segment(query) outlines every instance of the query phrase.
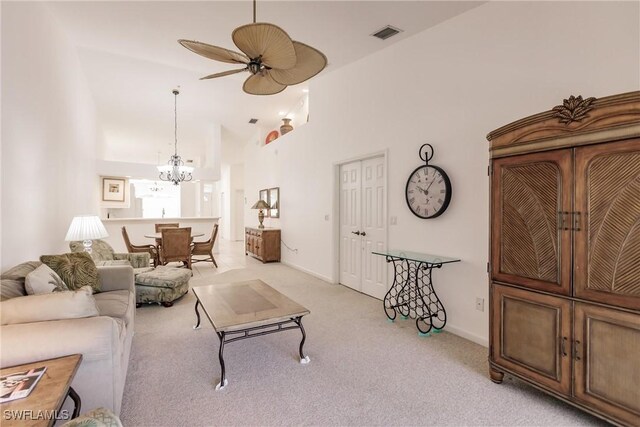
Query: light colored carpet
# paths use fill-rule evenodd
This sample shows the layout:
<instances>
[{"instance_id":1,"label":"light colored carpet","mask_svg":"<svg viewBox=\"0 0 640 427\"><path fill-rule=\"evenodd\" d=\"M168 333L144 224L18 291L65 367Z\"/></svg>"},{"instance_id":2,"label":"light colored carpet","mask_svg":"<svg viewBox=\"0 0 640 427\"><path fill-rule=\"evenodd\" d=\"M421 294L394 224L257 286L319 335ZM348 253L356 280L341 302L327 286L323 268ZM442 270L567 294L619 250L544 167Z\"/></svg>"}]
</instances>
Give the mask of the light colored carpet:
<instances>
[{"instance_id":1,"label":"light colored carpet","mask_svg":"<svg viewBox=\"0 0 640 427\"><path fill-rule=\"evenodd\" d=\"M446 332L428 337L418 337L414 321L408 320L387 323L381 302L341 286L332 285L281 264L262 264L253 260L245 260L240 246L225 245L232 252L217 256L221 268L216 270L209 264L196 264L191 287L259 278L309 309L311 313L303 321L307 334L305 353L311 357L311 364L301 365L298 361L297 351L301 335L295 330L231 343L225 346L225 360L229 384L223 391L215 391L214 386L219 380L218 339L205 316L201 330L193 330L195 298L191 292L172 307L146 306L137 309L136 328L121 416L124 426L284 425L604 425L600 421L507 376L503 385L492 384L487 375L487 349Z\"/></svg>"}]
</instances>

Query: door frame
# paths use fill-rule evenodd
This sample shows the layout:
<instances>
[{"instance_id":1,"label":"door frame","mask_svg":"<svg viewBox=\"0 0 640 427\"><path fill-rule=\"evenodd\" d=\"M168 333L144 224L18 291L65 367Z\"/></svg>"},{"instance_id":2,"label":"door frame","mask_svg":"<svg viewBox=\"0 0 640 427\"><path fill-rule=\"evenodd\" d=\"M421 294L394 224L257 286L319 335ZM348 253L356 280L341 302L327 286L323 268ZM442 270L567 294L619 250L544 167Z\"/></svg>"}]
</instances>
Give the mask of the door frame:
<instances>
[{"instance_id":1,"label":"door frame","mask_svg":"<svg viewBox=\"0 0 640 427\"><path fill-rule=\"evenodd\" d=\"M331 278L333 284L339 284L340 276L340 180L340 168L342 165L357 161L361 161L377 157L382 157L385 170L385 196L383 201L384 205L383 209L385 216L385 239L388 248L389 240L388 194L389 190L389 173L388 169L389 161L388 149L385 149L333 162L332 167L333 168L332 175L332 200L332 233L333 237L332 242L333 259L332 274Z\"/></svg>"}]
</instances>

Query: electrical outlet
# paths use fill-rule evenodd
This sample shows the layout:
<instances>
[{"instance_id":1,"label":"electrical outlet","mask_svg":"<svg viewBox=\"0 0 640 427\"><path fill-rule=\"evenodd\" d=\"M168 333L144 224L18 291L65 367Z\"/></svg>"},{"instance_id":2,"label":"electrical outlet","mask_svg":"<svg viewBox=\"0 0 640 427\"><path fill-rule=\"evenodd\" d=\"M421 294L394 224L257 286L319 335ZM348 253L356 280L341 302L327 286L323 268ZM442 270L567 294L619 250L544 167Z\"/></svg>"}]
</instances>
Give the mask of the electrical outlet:
<instances>
[{"instance_id":1,"label":"electrical outlet","mask_svg":"<svg viewBox=\"0 0 640 427\"><path fill-rule=\"evenodd\" d=\"M396 225L397 223L397 217L395 216L391 216L390 219L390 224L392 225Z\"/></svg>"},{"instance_id":2,"label":"electrical outlet","mask_svg":"<svg viewBox=\"0 0 640 427\"><path fill-rule=\"evenodd\" d=\"M329 221L330 218L328 214L324 216L325 221Z\"/></svg>"},{"instance_id":3,"label":"electrical outlet","mask_svg":"<svg viewBox=\"0 0 640 427\"><path fill-rule=\"evenodd\" d=\"M483 312L484 310L484 299L482 298L476 298L476 302L475 304L476 310Z\"/></svg>"}]
</instances>

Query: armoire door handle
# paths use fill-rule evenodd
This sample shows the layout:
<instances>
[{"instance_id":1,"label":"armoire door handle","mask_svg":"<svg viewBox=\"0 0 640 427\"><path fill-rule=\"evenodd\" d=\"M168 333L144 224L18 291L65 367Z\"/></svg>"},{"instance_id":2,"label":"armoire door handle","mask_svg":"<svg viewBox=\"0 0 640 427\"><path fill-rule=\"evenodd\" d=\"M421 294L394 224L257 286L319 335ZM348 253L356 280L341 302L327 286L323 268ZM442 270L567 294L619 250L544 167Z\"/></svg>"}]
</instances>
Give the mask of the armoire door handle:
<instances>
[{"instance_id":1,"label":"armoire door handle","mask_svg":"<svg viewBox=\"0 0 640 427\"><path fill-rule=\"evenodd\" d=\"M566 351L566 343L567 339L566 337L562 337L561 342L561 350L562 356L566 357L568 355Z\"/></svg>"},{"instance_id":2,"label":"armoire door handle","mask_svg":"<svg viewBox=\"0 0 640 427\"><path fill-rule=\"evenodd\" d=\"M358 231L354 231L356 232L352 231L351 233L356 235L360 235L360 232Z\"/></svg>"},{"instance_id":3,"label":"armoire door handle","mask_svg":"<svg viewBox=\"0 0 640 427\"><path fill-rule=\"evenodd\" d=\"M581 341L577 340L575 341L574 342L574 350L575 360L581 360L579 353L580 346L580 342Z\"/></svg>"},{"instance_id":4,"label":"armoire door handle","mask_svg":"<svg viewBox=\"0 0 640 427\"><path fill-rule=\"evenodd\" d=\"M362 237L363 236L366 236L366 231L365 233L364 231L360 233Z\"/></svg>"},{"instance_id":5,"label":"armoire door handle","mask_svg":"<svg viewBox=\"0 0 640 427\"><path fill-rule=\"evenodd\" d=\"M574 217L574 222L573 229L576 231L580 231L581 229L581 212L575 212L573 213Z\"/></svg>"}]
</instances>

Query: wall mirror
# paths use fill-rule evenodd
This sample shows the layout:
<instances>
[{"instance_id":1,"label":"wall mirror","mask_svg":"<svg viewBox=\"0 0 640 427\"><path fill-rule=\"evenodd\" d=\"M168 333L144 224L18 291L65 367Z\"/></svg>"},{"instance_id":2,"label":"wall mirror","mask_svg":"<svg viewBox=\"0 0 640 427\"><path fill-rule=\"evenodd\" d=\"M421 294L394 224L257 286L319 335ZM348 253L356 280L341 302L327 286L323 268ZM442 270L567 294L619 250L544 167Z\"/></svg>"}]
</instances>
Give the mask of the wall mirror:
<instances>
[{"instance_id":1,"label":"wall mirror","mask_svg":"<svg viewBox=\"0 0 640 427\"><path fill-rule=\"evenodd\" d=\"M270 211L270 218L280 218L280 208L279 187L275 187L268 189L268 202L271 208Z\"/></svg>"}]
</instances>

